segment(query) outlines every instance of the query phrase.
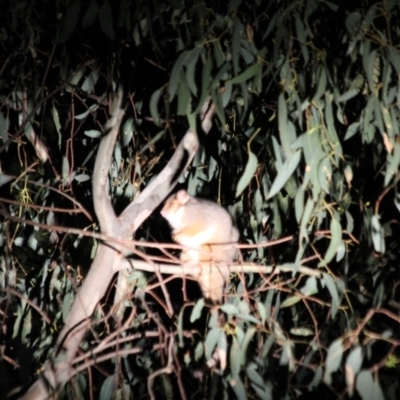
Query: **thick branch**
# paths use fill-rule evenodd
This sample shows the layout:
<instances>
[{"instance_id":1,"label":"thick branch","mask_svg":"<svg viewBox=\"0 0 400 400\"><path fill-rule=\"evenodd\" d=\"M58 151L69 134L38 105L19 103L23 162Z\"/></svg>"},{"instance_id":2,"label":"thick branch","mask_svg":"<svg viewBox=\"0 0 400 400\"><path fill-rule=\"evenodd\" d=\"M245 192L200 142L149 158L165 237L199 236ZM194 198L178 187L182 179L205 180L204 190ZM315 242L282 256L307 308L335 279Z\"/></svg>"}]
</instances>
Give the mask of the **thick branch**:
<instances>
[{"instance_id":1,"label":"thick branch","mask_svg":"<svg viewBox=\"0 0 400 400\"><path fill-rule=\"evenodd\" d=\"M106 125L106 131L110 132L101 140L95 162L93 176L93 181L92 185L93 191L94 206L97 218L98 218L102 233L111 236L117 228L118 222L110 199L109 190L109 169L111 164L114 147L124 113L121 108L122 94L121 88L113 101L111 116Z\"/></svg>"},{"instance_id":2,"label":"thick branch","mask_svg":"<svg viewBox=\"0 0 400 400\"><path fill-rule=\"evenodd\" d=\"M175 185L183 172L191 162L199 146L198 138L196 133L189 129L178 146L174 154L166 166L160 174L143 190L135 201L129 205L119 217L122 227L124 232L134 233L143 222L164 199L168 195Z\"/></svg>"},{"instance_id":3,"label":"thick branch","mask_svg":"<svg viewBox=\"0 0 400 400\"><path fill-rule=\"evenodd\" d=\"M199 146L197 135L193 130L188 130L166 167L143 191L135 201L128 206L117 220L108 194L108 175L115 142L124 112L120 108L122 96L121 90L113 101L112 117L106 125L111 129L108 135L102 139L96 159L93 177L93 190L95 211L100 223L102 233L111 237L124 240L130 239L132 235L142 223L170 192L176 184L180 176L192 160ZM73 374L71 367L76 353L90 325L90 318L100 300L104 295L115 272L118 271L122 255L117 247L110 244L100 244L96 257L67 317L66 323L58 338L52 361L48 361L42 376L36 381L21 399L46 399L70 378ZM203 111L203 127L208 130L212 127L210 123L214 110L212 106Z\"/></svg>"}]
</instances>

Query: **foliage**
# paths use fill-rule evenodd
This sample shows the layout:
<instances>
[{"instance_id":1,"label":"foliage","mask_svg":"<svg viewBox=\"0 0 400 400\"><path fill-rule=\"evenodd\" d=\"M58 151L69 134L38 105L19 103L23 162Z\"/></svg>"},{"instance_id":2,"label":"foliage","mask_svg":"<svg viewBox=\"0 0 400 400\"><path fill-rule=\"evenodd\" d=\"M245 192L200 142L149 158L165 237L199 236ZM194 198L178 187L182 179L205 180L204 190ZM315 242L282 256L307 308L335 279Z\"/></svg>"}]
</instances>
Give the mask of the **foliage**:
<instances>
[{"instance_id":1,"label":"foliage","mask_svg":"<svg viewBox=\"0 0 400 400\"><path fill-rule=\"evenodd\" d=\"M89 392L102 399L142 396L201 398L293 398L316 395L320 398L398 398L399 292L399 206L398 187L400 156L399 129L400 65L398 20L400 8L394 1L360 2L301 1L209 2L175 0L155 2L107 2L75 0L69 1L3 4L0 62L0 176L2 224L0 234L1 339L2 349L0 392L11 390L38 376L96 251L97 240L89 235L96 230L90 180L97 148L109 110L109 93L121 84L126 92L126 114L110 171L110 193L117 211L121 211L165 165L188 124L195 126L195 118L208 95L216 106L215 128L202 141L201 150L182 181L191 193L219 200L230 209L241 232L241 243L253 245L292 235L289 245L247 247L242 250L244 260L262 265L290 265L295 272L303 264L320 272L319 278L298 273L232 275L225 304L221 308L227 319L222 328L188 281L182 294L182 282L176 278L168 285L177 315L168 316L152 274L135 271L129 276L131 291L123 321L116 319L112 287L92 320L92 330L80 348L78 373L62 391L60 398L88 398ZM168 241L167 227L156 212L134 237L142 243ZM220 363L210 370L202 366L213 358L216 348ZM149 247L147 257L162 254ZM79 236L68 228L82 229Z\"/></svg>"}]
</instances>

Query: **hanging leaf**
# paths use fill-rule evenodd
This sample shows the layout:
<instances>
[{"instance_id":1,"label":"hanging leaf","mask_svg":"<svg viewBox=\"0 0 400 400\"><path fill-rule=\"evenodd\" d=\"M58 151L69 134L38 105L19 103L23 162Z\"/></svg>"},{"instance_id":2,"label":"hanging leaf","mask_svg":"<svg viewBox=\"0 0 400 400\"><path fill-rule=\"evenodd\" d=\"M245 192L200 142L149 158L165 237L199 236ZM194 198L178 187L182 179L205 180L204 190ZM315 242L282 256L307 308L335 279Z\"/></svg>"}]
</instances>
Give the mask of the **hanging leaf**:
<instances>
[{"instance_id":1,"label":"hanging leaf","mask_svg":"<svg viewBox=\"0 0 400 400\"><path fill-rule=\"evenodd\" d=\"M325 254L324 260L319 264L319 267L328 264L335 256L337 250L341 243L342 239L342 229L341 225L339 221L339 215L335 213L331 220L330 224L331 240L327 250Z\"/></svg>"},{"instance_id":2,"label":"hanging leaf","mask_svg":"<svg viewBox=\"0 0 400 400\"><path fill-rule=\"evenodd\" d=\"M361 346L356 346L352 350L347 358L345 368L346 376L346 380L347 386L350 396L352 396L355 383L355 379L362 365L363 359L363 355L362 351Z\"/></svg>"},{"instance_id":3,"label":"hanging leaf","mask_svg":"<svg viewBox=\"0 0 400 400\"><path fill-rule=\"evenodd\" d=\"M251 143L261 130L257 129L250 138L247 143L247 147L249 156L245 169L237 185L235 197L239 197L250 182L253 178L257 168L258 162L257 157L251 151Z\"/></svg>"},{"instance_id":4,"label":"hanging leaf","mask_svg":"<svg viewBox=\"0 0 400 400\"><path fill-rule=\"evenodd\" d=\"M115 33L113 27L112 13L112 9L109 3L108 2L104 2L100 8L98 12L98 14L100 25L102 29L105 34L110 40L114 40L115 38Z\"/></svg>"},{"instance_id":5,"label":"hanging leaf","mask_svg":"<svg viewBox=\"0 0 400 400\"><path fill-rule=\"evenodd\" d=\"M74 31L75 31L80 12L81 4L79 0L75 0L66 11L62 29L61 28L60 34L56 38L54 42L57 44L65 43L70 37Z\"/></svg>"},{"instance_id":6,"label":"hanging leaf","mask_svg":"<svg viewBox=\"0 0 400 400\"><path fill-rule=\"evenodd\" d=\"M91 0L88 6L85 14L82 21L82 28L86 28L93 24L97 16L98 6L97 2L95 0Z\"/></svg>"},{"instance_id":7,"label":"hanging leaf","mask_svg":"<svg viewBox=\"0 0 400 400\"><path fill-rule=\"evenodd\" d=\"M380 216L376 214L374 214L371 219L372 235L372 240L375 251L382 253L385 253L385 246L384 231L380 223Z\"/></svg>"},{"instance_id":8,"label":"hanging leaf","mask_svg":"<svg viewBox=\"0 0 400 400\"><path fill-rule=\"evenodd\" d=\"M192 312L190 316L190 322L192 323L199 319L201 315L202 311L204 307L204 298L202 298L198 300L193 308Z\"/></svg>"},{"instance_id":9,"label":"hanging leaf","mask_svg":"<svg viewBox=\"0 0 400 400\"><path fill-rule=\"evenodd\" d=\"M197 86L195 80L195 70L197 61L199 56L203 51L203 47L196 47L190 54L190 55L186 61L185 64L187 66L186 71L186 80L188 84L190 90L194 96L197 96Z\"/></svg>"},{"instance_id":10,"label":"hanging leaf","mask_svg":"<svg viewBox=\"0 0 400 400\"><path fill-rule=\"evenodd\" d=\"M249 152L248 162L247 163L244 171L241 177L238 182L236 190L235 197L239 197L243 192L253 178L255 173L257 169L258 161L256 156L251 152Z\"/></svg>"},{"instance_id":11,"label":"hanging leaf","mask_svg":"<svg viewBox=\"0 0 400 400\"><path fill-rule=\"evenodd\" d=\"M380 386L378 381L376 381L370 371L366 370L362 370L357 376L356 381L356 387L357 391L363 400L368 400L372 399L377 400L384 400L385 397Z\"/></svg>"},{"instance_id":12,"label":"hanging leaf","mask_svg":"<svg viewBox=\"0 0 400 400\"><path fill-rule=\"evenodd\" d=\"M100 395L99 396L99 400L104 400L113 398L116 388L117 390L118 384L118 376L116 375L109 375L104 381L101 387Z\"/></svg>"},{"instance_id":13,"label":"hanging leaf","mask_svg":"<svg viewBox=\"0 0 400 400\"><path fill-rule=\"evenodd\" d=\"M9 125L9 120L5 118L4 117L2 113L0 111L0 136L3 142L3 143L7 142L9 138L7 133Z\"/></svg>"},{"instance_id":14,"label":"hanging leaf","mask_svg":"<svg viewBox=\"0 0 400 400\"><path fill-rule=\"evenodd\" d=\"M158 104L161 94L162 89L160 88L153 93L150 99L149 107L151 116L156 126L161 126L162 122L158 110Z\"/></svg>"},{"instance_id":15,"label":"hanging leaf","mask_svg":"<svg viewBox=\"0 0 400 400\"><path fill-rule=\"evenodd\" d=\"M94 87L96 84L99 77L99 75L97 71L96 70L92 70L90 74L88 76L83 83L81 87L84 92L90 93L93 91Z\"/></svg>"},{"instance_id":16,"label":"hanging leaf","mask_svg":"<svg viewBox=\"0 0 400 400\"><path fill-rule=\"evenodd\" d=\"M261 64L257 62L253 65L237 76L233 78L226 81L226 84L231 84L231 85L248 81L251 78L258 72L258 70L261 66Z\"/></svg>"},{"instance_id":17,"label":"hanging leaf","mask_svg":"<svg viewBox=\"0 0 400 400\"><path fill-rule=\"evenodd\" d=\"M181 75L181 70L183 65L186 61L190 54L187 50L178 57L172 69L169 82L169 86L168 88L170 96L169 97L169 101L171 102L175 96L177 90L180 83Z\"/></svg>"},{"instance_id":18,"label":"hanging leaf","mask_svg":"<svg viewBox=\"0 0 400 400\"><path fill-rule=\"evenodd\" d=\"M360 126L360 124L359 122L355 122L350 125L349 126L346 132L344 139L345 141L349 139L355 135L359 130Z\"/></svg>"},{"instance_id":19,"label":"hanging leaf","mask_svg":"<svg viewBox=\"0 0 400 400\"><path fill-rule=\"evenodd\" d=\"M282 302L281 307L282 309L285 308L293 306L295 304L296 304L302 300L302 298L298 296L290 296Z\"/></svg>"},{"instance_id":20,"label":"hanging leaf","mask_svg":"<svg viewBox=\"0 0 400 400\"><path fill-rule=\"evenodd\" d=\"M205 344L204 342L205 348L205 355L207 360L211 359L215 347L216 347L219 337L222 332L221 328L220 327L216 327L211 329L210 329L206 337Z\"/></svg>"},{"instance_id":21,"label":"hanging leaf","mask_svg":"<svg viewBox=\"0 0 400 400\"><path fill-rule=\"evenodd\" d=\"M331 307L332 319L334 319L336 315L340 305L339 302L339 295L337 289L337 288L333 279L330 275L324 272L323 273L323 278L322 282L325 284L328 289L332 299Z\"/></svg>"},{"instance_id":22,"label":"hanging leaf","mask_svg":"<svg viewBox=\"0 0 400 400\"><path fill-rule=\"evenodd\" d=\"M342 340L343 339L339 338L334 341L329 347L325 364L325 370L324 379L329 386L332 382L332 374L338 370L341 364L342 359L344 350Z\"/></svg>"},{"instance_id":23,"label":"hanging leaf","mask_svg":"<svg viewBox=\"0 0 400 400\"><path fill-rule=\"evenodd\" d=\"M314 277L308 277L305 284L300 290L300 292L306 296L310 296L315 294L318 293L319 289L318 291L317 279Z\"/></svg>"},{"instance_id":24,"label":"hanging leaf","mask_svg":"<svg viewBox=\"0 0 400 400\"><path fill-rule=\"evenodd\" d=\"M289 160L285 161L278 173L272 185L269 193L267 199L272 198L275 194L279 192L285 184L299 164L301 157L301 153L302 152L298 151L294 153L293 152Z\"/></svg>"}]
</instances>

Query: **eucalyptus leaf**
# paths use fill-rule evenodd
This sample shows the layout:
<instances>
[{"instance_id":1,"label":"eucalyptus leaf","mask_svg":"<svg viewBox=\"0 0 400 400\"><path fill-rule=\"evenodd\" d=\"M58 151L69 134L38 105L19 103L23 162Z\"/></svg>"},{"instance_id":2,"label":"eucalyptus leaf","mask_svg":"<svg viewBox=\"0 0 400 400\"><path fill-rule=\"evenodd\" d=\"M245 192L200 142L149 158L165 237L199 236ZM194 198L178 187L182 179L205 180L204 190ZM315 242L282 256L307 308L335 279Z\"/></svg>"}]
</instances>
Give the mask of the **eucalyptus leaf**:
<instances>
[{"instance_id":1,"label":"eucalyptus leaf","mask_svg":"<svg viewBox=\"0 0 400 400\"><path fill-rule=\"evenodd\" d=\"M56 38L54 43L59 44L66 42L70 37L75 30L77 25L78 19L80 14L81 2L78 0L74 0L70 5L66 11L64 20L62 28L58 36Z\"/></svg>"},{"instance_id":2,"label":"eucalyptus leaf","mask_svg":"<svg viewBox=\"0 0 400 400\"><path fill-rule=\"evenodd\" d=\"M198 300L193 308L192 312L190 316L190 322L192 323L199 319L201 315L202 311L204 307L204 298L202 298Z\"/></svg>"},{"instance_id":3,"label":"eucalyptus leaf","mask_svg":"<svg viewBox=\"0 0 400 400\"><path fill-rule=\"evenodd\" d=\"M332 343L329 347L325 364L325 368L324 379L329 385L332 383L332 374L336 372L340 367L344 351L342 339L340 338L332 342Z\"/></svg>"},{"instance_id":4,"label":"eucalyptus leaf","mask_svg":"<svg viewBox=\"0 0 400 400\"><path fill-rule=\"evenodd\" d=\"M328 289L332 299L331 308L332 315L332 319L334 319L339 308L340 303L339 302L339 296L337 288L333 279L330 275L324 272L322 273L323 277L323 282L326 286Z\"/></svg>"},{"instance_id":5,"label":"eucalyptus leaf","mask_svg":"<svg viewBox=\"0 0 400 400\"><path fill-rule=\"evenodd\" d=\"M104 2L100 7L98 12L98 16L101 28L105 34L110 40L114 40L115 38L115 34L113 26L112 14L112 10L111 6L108 2Z\"/></svg>"},{"instance_id":6,"label":"eucalyptus leaf","mask_svg":"<svg viewBox=\"0 0 400 400\"><path fill-rule=\"evenodd\" d=\"M380 386L378 380L377 382L369 370L363 370L357 375L356 382L356 387L357 391L362 399L363 400L368 400L372 399L377 400L384 400L385 397Z\"/></svg>"},{"instance_id":7,"label":"eucalyptus leaf","mask_svg":"<svg viewBox=\"0 0 400 400\"><path fill-rule=\"evenodd\" d=\"M350 394L352 394L356 376L359 372L362 365L363 359L363 355L362 350L360 346L356 346L356 347L352 349L346 360L346 364L345 368L346 374L346 382L349 389Z\"/></svg>"},{"instance_id":8,"label":"eucalyptus leaf","mask_svg":"<svg viewBox=\"0 0 400 400\"><path fill-rule=\"evenodd\" d=\"M249 151L248 160L248 161L242 175L239 180L237 186L236 190L235 197L239 197L243 192L253 178L255 173L257 169L258 162L257 158L254 153L250 152Z\"/></svg>"},{"instance_id":9,"label":"eucalyptus leaf","mask_svg":"<svg viewBox=\"0 0 400 400\"><path fill-rule=\"evenodd\" d=\"M372 241L375 251L382 253L385 253L385 244L384 231L381 225L380 220L380 216L376 214L374 214L371 219L372 237Z\"/></svg>"},{"instance_id":10,"label":"eucalyptus leaf","mask_svg":"<svg viewBox=\"0 0 400 400\"><path fill-rule=\"evenodd\" d=\"M300 161L301 157L301 151L296 152L291 154L290 158L286 161L284 163L278 173L272 185L267 198L269 199L273 197L277 193L280 191L292 174L297 167Z\"/></svg>"}]
</instances>

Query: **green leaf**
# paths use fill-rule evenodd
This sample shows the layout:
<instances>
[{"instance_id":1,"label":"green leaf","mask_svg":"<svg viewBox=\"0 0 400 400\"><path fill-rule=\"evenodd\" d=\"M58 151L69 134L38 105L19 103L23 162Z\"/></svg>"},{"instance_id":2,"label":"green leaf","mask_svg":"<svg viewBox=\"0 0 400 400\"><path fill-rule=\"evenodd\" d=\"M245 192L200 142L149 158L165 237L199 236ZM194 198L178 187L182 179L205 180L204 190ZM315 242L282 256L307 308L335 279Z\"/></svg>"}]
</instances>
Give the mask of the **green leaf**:
<instances>
[{"instance_id":1,"label":"green leaf","mask_svg":"<svg viewBox=\"0 0 400 400\"><path fill-rule=\"evenodd\" d=\"M70 84L73 85L77 85L80 80L84 75L84 71L85 70L81 69L77 71L73 74L73 75L69 81Z\"/></svg>"},{"instance_id":2,"label":"green leaf","mask_svg":"<svg viewBox=\"0 0 400 400\"><path fill-rule=\"evenodd\" d=\"M295 15L295 24L297 37L299 41L300 46L304 61L304 65L308 64L309 58L307 40L307 33L304 25L298 15Z\"/></svg>"},{"instance_id":3,"label":"green leaf","mask_svg":"<svg viewBox=\"0 0 400 400\"><path fill-rule=\"evenodd\" d=\"M263 325L267 319L267 314L266 309L263 303L259 302L257 302L257 306L259 314L260 314L261 322Z\"/></svg>"},{"instance_id":4,"label":"green leaf","mask_svg":"<svg viewBox=\"0 0 400 400\"><path fill-rule=\"evenodd\" d=\"M143 154L145 152L152 146L156 143L164 136L166 132L165 130L161 130L161 131L157 133L154 137L143 146L139 152L139 154Z\"/></svg>"},{"instance_id":5,"label":"green leaf","mask_svg":"<svg viewBox=\"0 0 400 400\"><path fill-rule=\"evenodd\" d=\"M186 69L186 80L188 84L188 86L190 90L194 96L197 96L197 86L195 82L195 71L196 65L199 55L203 52L204 48L200 46L194 49L191 53L185 64L187 68Z\"/></svg>"},{"instance_id":6,"label":"green leaf","mask_svg":"<svg viewBox=\"0 0 400 400\"><path fill-rule=\"evenodd\" d=\"M201 315L202 311L204 307L204 298L200 298L197 302L193 308L192 312L190 316L190 322L192 323L199 319Z\"/></svg>"},{"instance_id":7,"label":"green leaf","mask_svg":"<svg viewBox=\"0 0 400 400\"><path fill-rule=\"evenodd\" d=\"M360 127L360 123L359 122L355 122L355 123L350 124L346 132L344 139L345 141L349 139L353 136L358 132Z\"/></svg>"},{"instance_id":8,"label":"green leaf","mask_svg":"<svg viewBox=\"0 0 400 400\"><path fill-rule=\"evenodd\" d=\"M62 29L61 28L60 34L56 38L54 43L59 44L66 42L75 30L79 16L80 12L81 4L79 0L75 0L66 11Z\"/></svg>"},{"instance_id":9,"label":"green leaf","mask_svg":"<svg viewBox=\"0 0 400 400\"><path fill-rule=\"evenodd\" d=\"M293 371L293 370L295 366L293 352L293 342L289 340L284 339L281 356L279 362L279 366L284 366L288 365L288 367L289 371Z\"/></svg>"},{"instance_id":10,"label":"green leaf","mask_svg":"<svg viewBox=\"0 0 400 400\"><path fill-rule=\"evenodd\" d=\"M290 307L295 304L296 304L302 300L302 298L298 296L290 296L282 302L281 307L282 308Z\"/></svg>"},{"instance_id":11,"label":"green leaf","mask_svg":"<svg viewBox=\"0 0 400 400\"><path fill-rule=\"evenodd\" d=\"M97 16L98 6L97 2L95 0L91 0L88 6L85 14L82 21L82 27L85 28L93 24Z\"/></svg>"},{"instance_id":12,"label":"green leaf","mask_svg":"<svg viewBox=\"0 0 400 400\"><path fill-rule=\"evenodd\" d=\"M386 108L382 102L380 102L380 108L384 124L385 124L386 132L389 137L392 138L394 137L393 130L393 123L391 119L391 116L388 109Z\"/></svg>"},{"instance_id":13,"label":"green leaf","mask_svg":"<svg viewBox=\"0 0 400 400\"><path fill-rule=\"evenodd\" d=\"M113 28L112 11L110 4L108 2L104 2L100 8L99 9L98 14L100 25L102 29L105 34L110 40L114 40L115 38L115 33Z\"/></svg>"},{"instance_id":14,"label":"green leaf","mask_svg":"<svg viewBox=\"0 0 400 400\"><path fill-rule=\"evenodd\" d=\"M338 102L344 102L344 103L356 96L356 95L360 93L360 90L358 89L350 89L338 97Z\"/></svg>"},{"instance_id":15,"label":"green leaf","mask_svg":"<svg viewBox=\"0 0 400 400\"><path fill-rule=\"evenodd\" d=\"M318 176L320 185L322 190L324 190L328 195L330 192L330 186L332 178L332 168L331 164L330 159L329 157L325 157L320 163L318 169Z\"/></svg>"},{"instance_id":16,"label":"green leaf","mask_svg":"<svg viewBox=\"0 0 400 400\"><path fill-rule=\"evenodd\" d=\"M283 93L280 93L278 100L278 121L279 133L281 144L283 148L284 154L288 159L292 153L290 146L291 144L288 133L289 130L288 123L287 107Z\"/></svg>"},{"instance_id":17,"label":"green leaf","mask_svg":"<svg viewBox=\"0 0 400 400\"><path fill-rule=\"evenodd\" d=\"M151 96L149 106L151 116L153 119L155 125L157 126L161 126L162 122L158 110L158 103L161 95L162 89L161 87L160 89L156 90Z\"/></svg>"},{"instance_id":18,"label":"green leaf","mask_svg":"<svg viewBox=\"0 0 400 400\"><path fill-rule=\"evenodd\" d=\"M312 336L316 333L312 330L304 327L295 327L297 328L292 328L290 329L290 333L297 336L302 336L306 337L308 336Z\"/></svg>"},{"instance_id":19,"label":"green leaf","mask_svg":"<svg viewBox=\"0 0 400 400\"><path fill-rule=\"evenodd\" d=\"M322 273L323 277L322 282L325 284L329 291L332 299L331 314L332 312L332 319L334 319L337 312L339 308L339 295L337 289L337 288L333 279L330 275L324 272Z\"/></svg>"},{"instance_id":20,"label":"green leaf","mask_svg":"<svg viewBox=\"0 0 400 400\"><path fill-rule=\"evenodd\" d=\"M340 338L334 341L329 347L325 364L325 370L324 379L328 385L332 385L332 373L336 372L339 368L342 360L344 350L343 347L342 339Z\"/></svg>"},{"instance_id":21,"label":"green leaf","mask_svg":"<svg viewBox=\"0 0 400 400\"><path fill-rule=\"evenodd\" d=\"M68 180L69 178L70 171L70 167L68 159L64 156L62 158L62 177L64 180Z\"/></svg>"},{"instance_id":22,"label":"green leaf","mask_svg":"<svg viewBox=\"0 0 400 400\"><path fill-rule=\"evenodd\" d=\"M238 400L247 400L246 388L244 386L242 382L239 377L238 375L237 377L233 378L230 379L229 382L230 385Z\"/></svg>"},{"instance_id":23,"label":"green leaf","mask_svg":"<svg viewBox=\"0 0 400 400\"><path fill-rule=\"evenodd\" d=\"M396 70L397 75L400 75L400 56L398 50L399 49L397 49L391 45L390 45L386 47L386 49L388 58Z\"/></svg>"},{"instance_id":24,"label":"green leaf","mask_svg":"<svg viewBox=\"0 0 400 400\"><path fill-rule=\"evenodd\" d=\"M278 173L272 185L267 198L268 199L272 198L275 194L279 192L288 180L297 167L300 161L301 157L301 151L295 151L297 152L291 153L290 157L282 166L278 171Z\"/></svg>"},{"instance_id":25,"label":"green leaf","mask_svg":"<svg viewBox=\"0 0 400 400\"><path fill-rule=\"evenodd\" d=\"M123 125L121 133L121 137L122 147L124 147L128 145L131 141L135 130L135 125L134 121L132 117L131 117L127 119ZM143 150L144 149L140 150L143 151Z\"/></svg>"},{"instance_id":26,"label":"green leaf","mask_svg":"<svg viewBox=\"0 0 400 400\"><path fill-rule=\"evenodd\" d=\"M99 138L101 136L101 132L98 130L86 130L88 131L84 131L84 134L89 137L92 138Z\"/></svg>"},{"instance_id":27,"label":"green leaf","mask_svg":"<svg viewBox=\"0 0 400 400\"><path fill-rule=\"evenodd\" d=\"M355 35L359 30L361 26L362 18L361 14L359 11L355 11L348 14L345 21L345 25L350 35Z\"/></svg>"},{"instance_id":28,"label":"green leaf","mask_svg":"<svg viewBox=\"0 0 400 400\"><path fill-rule=\"evenodd\" d=\"M181 75L181 70L186 60L190 55L189 51L185 51L178 57L172 69L169 82L169 88L168 86L170 96L169 97L169 101L171 102L175 96L177 90L180 83Z\"/></svg>"},{"instance_id":29,"label":"green leaf","mask_svg":"<svg viewBox=\"0 0 400 400\"><path fill-rule=\"evenodd\" d=\"M254 316L241 313L239 313L234 316L238 319L239 319L256 324L261 324L261 321L254 317Z\"/></svg>"},{"instance_id":30,"label":"green leaf","mask_svg":"<svg viewBox=\"0 0 400 400\"><path fill-rule=\"evenodd\" d=\"M233 31L232 36L232 58L234 70L234 74L237 75L239 71L239 59L241 43L242 35L243 37L244 28L243 24L240 22L239 18L236 17L234 21Z\"/></svg>"},{"instance_id":31,"label":"green leaf","mask_svg":"<svg viewBox=\"0 0 400 400\"><path fill-rule=\"evenodd\" d=\"M79 174L74 177L74 180L80 183L90 180L91 177L89 175L85 174Z\"/></svg>"},{"instance_id":32,"label":"green leaf","mask_svg":"<svg viewBox=\"0 0 400 400\"><path fill-rule=\"evenodd\" d=\"M92 70L90 74L88 76L84 81L81 87L81 89L87 93L92 93L94 87L97 82L98 78L99 78L99 74L97 70Z\"/></svg>"},{"instance_id":33,"label":"green leaf","mask_svg":"<svg viewBox=\"0 0 400 400\"><path fill-rule=\"evenodd\" d=\"M245 82L251 78L257 73L259 68L261 68L261 63L257 62L251 66L243 72L237 76L226 81L226 84L231 84L231 85Z\"/></svg>"},{"instance_id":34,"label":"green leaf","mask_svg":"<svg viewBox=\"0 0 400 400\"><path fill-rule=\"evenodd\" d=\"M235 305L231 304L225 304L220 307L221 311L222 311L228 315L235 315L239 313L239 311L237 307Z\"/></svg>"},{"instance_id":35,"label":"green leaf","mask_svg":"<svg viewBox=\"0 0 400 400\"><path fill-rule=\"evenodd\" d=\"M311 216L314 210L315 203L313 202L312 198L308 198L306 204L303 215L302 216L300 227L300 233L299 235L300 243L302 243L303 238L307 240L308 243L308 237L307 228L310 221Z\"/></svg>"},{"instance_id":36,"label":"green leaf","mask_svg":"<svg viewBox=\"0 0 400 400\"><path fill-rule=\"evenodd\" d=\"M202 82L201 93L198 105L195 112L197 115L203 105L208 94L209 86L210 88L211 77L212 61L211 57L207 56L202 70Z\"/></svg>"},{"instance_id":37,"label":"green leaf","mask_svg":"<svg viewBox=\"0 0 400 400\"><path fill-rule=\"evenodd\" d=\"M276 340L276 336L275 333L271 333L268 337L263 347L260 357L262 359L266 357L268 357L267 356L274 345Z\"/></svg>"},{"instance_id":38,"label":"green leaf","mask_svg":"<svg viewBox=\"0 0 400 400\"><path fill-rule=\"evenodd\" d=\"M116 390L118 386L117 384L118 380L118 376L116 375L109 375L104 381L101 387L100 395L99 396L99 400L105 400L112 399Z\"/></svg>"},{"instance_id":39,"label":"green leaf","mask_svg":"<svg viewBox=\"0 0 400 400\"><path fill-rule=\"evenodd\" d=\"M296 193L295 200L295 214L297 223L301 223L300 222L304 209L304 196L305 194L303 185L299 187Z\"/></svg>"},{"instance_id":40,"label":"green leaf","mask_svg":"<svg viewBox=\"0 0 400 400\"><path fill-rule=\"evenodd\" d=\"M378 214L374 214L371 219L372 235L372 240L375 251L382 253L385 253L385 246L384 231L380 223L380 217Z\"/></svg>"},{"instance_id":41,"label":"green leaf","mask_svg":"<svg viewBox=\"0 0 400 400\"><path fill-rule=\"evenodd\" d=\"M185 307L182 307L179 313L178 320L178 332L179 346L183 346L184 344L184 319Z\"/></svg>"},{"instance_id":42,"label":"green leaf","mask_svg":"<svg viewBox=\"0 0 400 400\"><path fill-rule=\"evenodd\" d=\"M345 367L346 379L347 387L350 388L350 395L352 395L353 389L355 383L355 379L361 368L363 360L363 353L360 345L352 349L352 350L347 358Z\"/></svg>"},{"instance_id":43,"label":"green leaf","mask_svg":"<svg viewBox=\"0 0 400 400\"><path fill-rule=\"evenodd\" d=\"M98 109L99 105L95 103L94 103L84 112L78 115L75 115L75 119L79 120L83 120L85 118L90 114L97 109Z\"/></svg>"},{"instance_id":44,"label":"green leaf","mask_svg":"<svg viewBox=\"0 0 400 400\"><path fill-rule=\"evenodd\" d=\"M385 187L389 185L393 178L397 176L398 171L400 163L400 145L396 140L394 143L394 149L393 154L388 154L387 157L387 163L385 175L384 185Z\"/></svg>"},{"instance_id":45,"label":"green leaf","mask_svg":"<svg viewBox=\"0 0 400 400\"><path fill-rule=\"evenodd\" d=\"M249 153L248 161L247 163L244 171L238 182L236 190L235 197L239 197L243 192L253 178L257 169L258 162L257 158L254 153L250 152Z\"/></svg>"},{"instance_id":46,"label":"green leaf","mask_svg":"<svg viewBox=\"0 0 400 400\"><path fill-rule=\"evenodd\" d=\"M239 7L243 0L229 0L228 5L228 14L229 14L236 11Z\"/></svg>"},{"instance_id":47,"label":"green leaf","mask_svg":"<svg viewBox=\"0 0 400 400\"><path fill-rule=\"evenodd\" d=\"M314 377L310 383L309 384L307 388L310 392L320 384L322 377L323 373L323 369L322 366L318 366L316 369L314 376Z\"/></svg>"},{"instance_id":48,"label":"green leaf","mask_svg":"<svg viewBox=\"0 0 400 400\"><path fill-rule=\"evenodd\" d=\"M243 363L242 355L240 347L237 339L234 335L232 338L232 342L230 350L230 367L231 375L234 379L238 377L240 372L241 366Z\"/></svg>"},{"instance_id":49,"label":"green leaf","mask_svg":"<svg viewBox=\"0 0 400 400\"><path fill-rule=\"evenodd\" d=\"M379 381L375 380L371 372L367 370L363 370L357 375L356 382L356 388L359 394L363 400L384 400L385 397L379 384Z\"/></svg>"},{"instance_id":50,"label":"green leaf","mask_svg":"<svg viewBox=\"0 0 400 400\"><path fill-rule=\"evenodd\" d=\"M300 292L306 296L309 296L318 293L317 279L314 277L308 277L305 284L300 290Z\"/></svg>"},{"instance_id":51,"label":"green leaf","mask_svg":"<svg viewBox=\"0 0 400 400\"><path fill-rule=\"evenodd\" d=\"M211 329L210 329L206 337L205 344L204 342L205 347L205 351L206 359L209 360L212 358L213 352L218 342L220 336L223 332L220 327L216 327Z\"/></svg>"},{"instance_id":52,"label":"green leaf","mask_svg":"<svg viewBox=\"0 0 400 400\"><path fill-rule=\"evenodd\" d=\"M342 228L340 222L338 221L339 215L335 213L330 223L331 239L330 243L324 257L323 261L319 263L319 266L325 265L329 263L335 256L337 250L341 243L342 239Z\"/></svg>"},{"instance_id":53,"label":"green leaf","mask_svg":"<svg viewBox=\"0 0 400 400\"><path fill-rule=\"evenodd\" d=\"M313 102L315 102L321 99L324 95L326 90L327 78L327 77L324 64L320 64L320 65L317 71L318 76L317 80L318 84L316 92L313 98Z\"/></svg>"},{"instance_id":54,"label":"green leaf","mask_svg":"<svg viewBox=\"0 0 400 400\"><path fill-rule=\"evenodd\" d=\"M182 72L182 78L179 86L178 93L178 97L177 114L183 116L184 116L189 113L190 113L191 107L191 100L190 91L185 78Z\"/></svg>"},{"instance_id":55,"label":"green leaf","mask_svg":"<svg viewBox=\"0 0 400 400\"><path fill-rule=\"evenodd\" d=\"M217 343L218 352L220 359L220 366L221 370L225 370L226 369L227 351L228 347L227 338L225 332L222 330Z\"/></svg>"},{"instance_id":56,"label":"green leaf","mask_svg":"<svg viewBox=\"0 0 400 400\"><path fill-rule=\"evenodd\" d=\"M262 390L265 391L267 390L267 387L264 381L264 380L258 372L253 368L246 368L246 374L249 379L254 383L260 387L264 389ZM267 398L272 400L272 397L268 396L270 397Z\"/></svg>"},{"instance_id":57,"label":"green leaf","mask_svg":"<svg viewBox=\"0 0 400 400\"><path fill-rule=\"evenodd\" d=\"M3 143L7 142L9 138L7 133L9 128L9 119L4 118L3 114L0 111L0 136L3 142Z\"/></svg>"},{"instance_id":58,"label":"green leaf","mask_svg":"<svg viewBox=\"0 0 400 400\"><path fill-rule=\"evenodd\" d=\"M372 50L370 54L368 55L367 59L367 63L365 67L365 72L367 76L368 83L372 92L375 92L375 81L374 72L375 64L376 60L377 50Z\"/></svg>"}]
</instances>

